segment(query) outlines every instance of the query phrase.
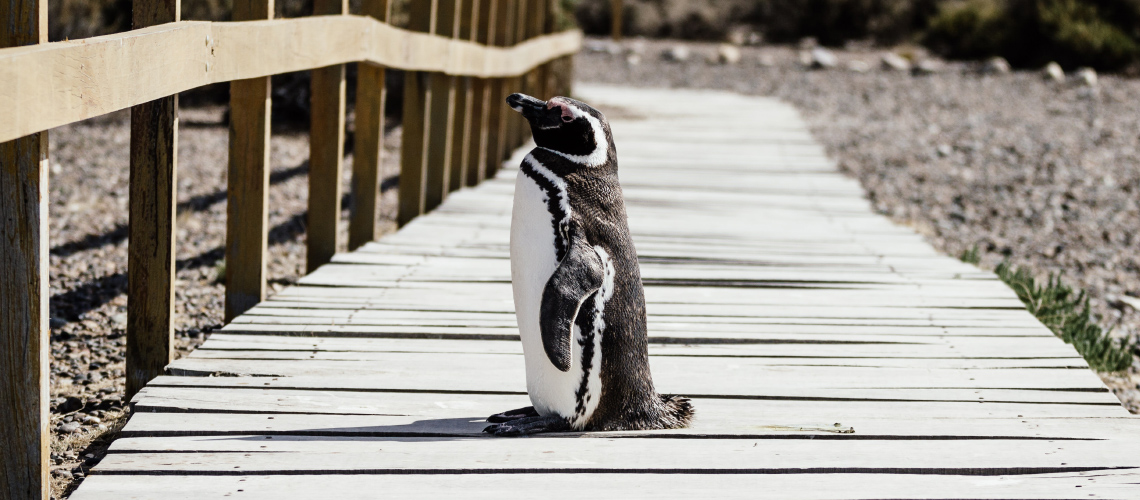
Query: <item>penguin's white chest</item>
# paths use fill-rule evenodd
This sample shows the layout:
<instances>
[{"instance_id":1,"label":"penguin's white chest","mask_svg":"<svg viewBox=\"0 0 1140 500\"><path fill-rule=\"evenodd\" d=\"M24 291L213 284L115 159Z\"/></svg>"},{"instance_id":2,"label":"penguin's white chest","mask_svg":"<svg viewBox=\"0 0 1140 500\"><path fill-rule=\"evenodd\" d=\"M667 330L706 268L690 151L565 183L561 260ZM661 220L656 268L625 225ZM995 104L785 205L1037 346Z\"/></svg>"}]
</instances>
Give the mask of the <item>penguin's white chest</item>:
<instances>
[{"instance_id":1,"label":"penguin's white chest","mask_svg":"<svg viewBox=\"0 0 1140 500\"><path fill-rule=\"evenodd\" d=\"M571 368L565 372L558 370L548 359L542 343L540 310L543 290L558 265L558 242L556 228L563 218L569 219L569 204L566 200L565 184L528 156L524 162L530 162L529 172L521 171L517 176L512 217L510 251L513 290L517 321L524 350L528 393L537 411L544 415L556 414L567 418L577 427L584 425L596 407L600 395L601 331L587 339L593 348L587 349L590 359L583 359L584 337L577 325L573 329Z\"/></svg>"}]
</instances>

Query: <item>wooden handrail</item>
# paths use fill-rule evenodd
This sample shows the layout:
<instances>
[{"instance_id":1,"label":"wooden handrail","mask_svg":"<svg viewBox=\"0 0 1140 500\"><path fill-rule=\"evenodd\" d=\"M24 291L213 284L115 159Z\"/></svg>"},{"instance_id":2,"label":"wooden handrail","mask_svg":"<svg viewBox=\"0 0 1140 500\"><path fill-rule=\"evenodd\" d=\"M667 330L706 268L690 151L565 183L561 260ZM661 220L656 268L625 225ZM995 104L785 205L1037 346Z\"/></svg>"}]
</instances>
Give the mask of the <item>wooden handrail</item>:
<instances>
[{"instance_id":1,"label":"wooden handrail","mask_svg":"<svg viewBox=\"0 0 1140 500\"><path fill-rule=\"evenodd\" d=\"M6 116L0 122L0 142L134 106L208 84L260 77L352 62L364 62L392 68L488 78L519 76L543 63L576 52L581 44L581 33L575 30L539 37L507 47L493 47L396 28L366 16L339 15L262 21L228 22L183 21L113 35L0 50L0 107Z\"/></svg>"}]
</instances>

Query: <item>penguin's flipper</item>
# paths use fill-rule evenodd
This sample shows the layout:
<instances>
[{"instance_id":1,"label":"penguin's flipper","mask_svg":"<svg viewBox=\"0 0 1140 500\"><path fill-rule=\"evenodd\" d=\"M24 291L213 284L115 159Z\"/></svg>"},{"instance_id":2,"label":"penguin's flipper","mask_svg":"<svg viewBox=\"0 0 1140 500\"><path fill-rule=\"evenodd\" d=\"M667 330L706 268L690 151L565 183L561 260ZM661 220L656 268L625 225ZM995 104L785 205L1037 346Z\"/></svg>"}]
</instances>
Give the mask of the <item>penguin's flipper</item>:
<instances>
[{"instance_id":1,"label":"penguin's flipper","mask_svg":"<svg viewBox=\"0 0 1140 500\"><path fill-rule=\"evenodd\" d=\"M545 351L552 364L563 372L569 371L571 364L572 327L583 302L601 287L604 275L604 269L602 259L582 235L577 223L571 220L568 230L569 250L548 281L543 292L540 309L540 319L541 335Z\"/></svg>"}]
</instances>

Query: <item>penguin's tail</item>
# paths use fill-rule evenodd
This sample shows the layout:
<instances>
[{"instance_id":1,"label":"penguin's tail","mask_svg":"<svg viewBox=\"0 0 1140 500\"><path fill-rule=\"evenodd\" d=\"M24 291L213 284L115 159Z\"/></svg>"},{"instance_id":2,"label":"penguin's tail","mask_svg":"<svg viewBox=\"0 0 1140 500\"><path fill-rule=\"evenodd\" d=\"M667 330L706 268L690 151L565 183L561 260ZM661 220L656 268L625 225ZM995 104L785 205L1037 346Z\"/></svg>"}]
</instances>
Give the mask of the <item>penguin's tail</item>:
<instances>
[{"instance_id":1,"label":"penguin's tail","mask_svg":"<svg viewBox=\"0 0 1140 500\"><path fill-rule=\"evenodd\" d=\"M665 416L664 428L684 428L689 426L692 420L695 410L688 398L676 395L660 395L665 411Z\"/></svg>"}]
</instances>

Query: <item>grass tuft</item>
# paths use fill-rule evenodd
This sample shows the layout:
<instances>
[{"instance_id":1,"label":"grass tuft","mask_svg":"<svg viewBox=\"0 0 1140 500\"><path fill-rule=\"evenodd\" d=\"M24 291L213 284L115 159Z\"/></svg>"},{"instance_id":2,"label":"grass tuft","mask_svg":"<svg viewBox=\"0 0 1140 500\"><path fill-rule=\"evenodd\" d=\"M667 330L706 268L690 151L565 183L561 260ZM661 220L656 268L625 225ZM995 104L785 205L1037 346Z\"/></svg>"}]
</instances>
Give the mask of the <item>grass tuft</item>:
<instances>
[{"instance_id":1,"label":"grass tuft","mask_svg":"<svg viewBox=\"0 0 1140 500\"><path fill-rule=\"evenodd\" d=\"M981 260L980 253L977 245L974 246L964 251L959 255L959 259L963 262L969 264L976 265L980 264Z\"/></svg>"},{"instance_id":2,"label":"grass tuft","mask_svg":"<svg viewBox=\"0 0 1140 500\"><path fill-rule=\"evenodd\" d=\"M1012 288L1027 308L1033 314L1056 335L1067 343L1072 344L1094 370L1105 372L1124 370L1132 364L1132 351L1134 347L1117 340L1097 325L1090 311L1088 296L1082 291L1077 291L1062 283L1059 275L1050 274L1045 283L1039 283L1026 268L1019 267L1015 269L1007 262L1003 262L994 270L1000 279Z\"/></svg>"}]
</instances>

